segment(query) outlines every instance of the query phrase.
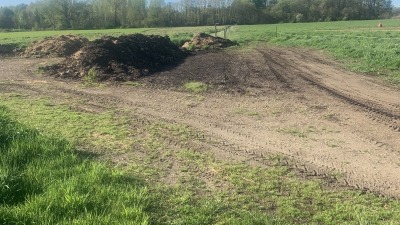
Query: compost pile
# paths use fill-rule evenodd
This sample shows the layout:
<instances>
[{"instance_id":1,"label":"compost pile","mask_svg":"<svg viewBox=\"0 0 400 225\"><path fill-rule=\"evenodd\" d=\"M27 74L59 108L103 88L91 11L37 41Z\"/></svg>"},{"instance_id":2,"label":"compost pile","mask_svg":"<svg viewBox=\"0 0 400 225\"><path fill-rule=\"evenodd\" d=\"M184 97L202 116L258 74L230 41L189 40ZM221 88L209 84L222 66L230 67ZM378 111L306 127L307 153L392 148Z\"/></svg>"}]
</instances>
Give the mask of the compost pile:
<instances>
[{"instance_id":1,"label":"compost pile","mask_svg":"<svg viewBox=\"0 0 400 225\"><path fill-rule=\"evenodd\" d=\"M156 35L150 35L134 34L117 37L108 36L88 43L77 52L60 63L47 68L49 74L65 78L84 78L89 76L99 81L126 81L135 80L140 77L145 76L169 66L177 65L188 55L177 46L173 44L169 38Z\"/></svg>"},{"instance_id":2,"label":"compost pile","mask_svg":"<svg viewBox=\"0 0 400 225\"><path fill-rule=\"evenodd\" d=\"M86 38L74 35L62 35L57 37L48 37L43 40L33 42L22 54L22 56L27 57L67 57L73 54L78 51L82 47L90 41Z\"/></svg>"},{"instance_id":3,"label":"compost pile","mask_svg":"<svg viewBox=\"0 0 400 225\"><path fill-rule=\"evenodd\" d=\"M205 50L214 49L220 49L238 45L237 43L232 41L228 39L224 39L219 37L215 37L204 33L201 33L194 35L191 41L185 43L182 47L182 48L193 51Z\"/></svg>"}]
</instances>

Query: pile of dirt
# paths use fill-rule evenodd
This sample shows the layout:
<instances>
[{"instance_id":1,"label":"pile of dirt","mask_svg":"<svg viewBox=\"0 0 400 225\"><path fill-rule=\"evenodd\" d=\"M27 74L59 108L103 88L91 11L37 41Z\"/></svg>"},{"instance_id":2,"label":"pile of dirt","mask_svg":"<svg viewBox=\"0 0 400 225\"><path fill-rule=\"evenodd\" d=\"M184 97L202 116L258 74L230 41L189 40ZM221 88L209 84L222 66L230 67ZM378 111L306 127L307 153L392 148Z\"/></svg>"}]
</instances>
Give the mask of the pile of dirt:
<instances>
[{"instance_id":1,"label":"pile of dirt","mask_svg":"<svg viewBox=\"0 0 400 225\"><path fill-rule=\"evenodd\" d=\"M228 39L224 39L219 37L215 37L204 33L201 33L194 35L191 41L185 43L182 47L184 49L194 51L204 50L213 49L220 49L238 45L237 43L232 41Z\"/></svg>"},{"instance_id":2,"label":"pile of dirt","mask_svg":"<svg viewBox=\"0 0 400 225\"><path fill-rule=\"evenodd\" d=\"M73 54L79 50L79 49L90 41L86 38L82 37L73 35L63 35L56 37L48 37L40 41L36 41L31 44L24 52L21 56L28 57L67 57Z\"/></svg>"},{"instance_id":3,"label":"pile of dirt","mask_svg":"<svg viewBox=\"0 0 400 225\"><path fill-rule=\"evenodd\" d=\"M116 37L108 36L88 43L77 52L72 55L62 62L47 68L49 74L65 78L87 78L102 81L106 80L113 81L125 81L134 80L138 78L160 70L163 68L179 64L188 55L177 46L173 44L169 38L156 35L133 34Z\"/></svg>"}]
</instances>

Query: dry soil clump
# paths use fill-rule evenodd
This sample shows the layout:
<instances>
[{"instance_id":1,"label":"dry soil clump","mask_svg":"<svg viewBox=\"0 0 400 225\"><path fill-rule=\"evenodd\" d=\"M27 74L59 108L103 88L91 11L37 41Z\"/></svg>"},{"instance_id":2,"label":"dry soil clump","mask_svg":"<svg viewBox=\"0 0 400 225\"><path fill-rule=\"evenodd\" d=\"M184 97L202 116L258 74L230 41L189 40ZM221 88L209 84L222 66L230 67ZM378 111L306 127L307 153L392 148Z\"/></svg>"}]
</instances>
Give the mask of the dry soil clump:
<instances>
[{"instance_id":1,"label":"dry soil clump","mask_svg":"<svg viewBox=\"0 0 400 225\"><path fill-rule=\"evenodd\" d=\"M108 36L88 43L77 52L72 55L62 62L48 68L49 74L61 77L68 78L93 79L101 81L105 80L114 81L124 81L133 80L160 70L166 67L176 65L182 61L187 54L171 42L169 38L156 35L150 35L134 34L117 37Z\"/></svg>"},{"instance_id":2,"label":"dry soil clump","mask_svg":"<svg viewBox=\"0 0 400 225\"><path fill-rule=\"evenodd\" d=\"M229 47L237 45L238 44L228 39L224 39L219 37L215 37L204 33L200 33L195 35L194 35L191 41L185 43L182 47L183 48L189 50L196 51L201 50L216 49L220 49Z\"/></svg>"},{"instance_id":3,"label":"dry soil clump","mask_svg":"<svg viewBox=\"0 0 400 225\"><path fill-rule=\"evenodd\" d=\"M33 42L25 51L22 55L26 57L67 57L73 54L79 50L79 49L90 41L86 38L82 37L73 35L62 35L57 37L48 37L43 40Z\"/></svg>"}]
</instances>

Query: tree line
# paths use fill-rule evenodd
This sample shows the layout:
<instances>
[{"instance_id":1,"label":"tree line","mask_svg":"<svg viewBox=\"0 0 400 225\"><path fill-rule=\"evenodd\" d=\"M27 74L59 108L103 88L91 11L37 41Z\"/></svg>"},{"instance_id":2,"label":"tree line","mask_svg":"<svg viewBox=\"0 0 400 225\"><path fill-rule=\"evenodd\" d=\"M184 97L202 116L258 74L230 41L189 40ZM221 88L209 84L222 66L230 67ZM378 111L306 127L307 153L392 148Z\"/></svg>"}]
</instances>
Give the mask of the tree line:
<instances>
[{"instance_id":1,"label":"tree line","mask_svg":"<svg viewBox=\"0 0 400 225\"><path fill-rule=\"evenodd\" d=\"M11 7L0 7L0 29L44 30L49 29L93 29L116 28L157 27L195 26L222 24L255 24L289 22L306 22L374 19L391 17L393 8L391 0L180 0L172 2L165 2L165 0L39 0L28 5L22 4Z\"/></svg>"}]
</instances>

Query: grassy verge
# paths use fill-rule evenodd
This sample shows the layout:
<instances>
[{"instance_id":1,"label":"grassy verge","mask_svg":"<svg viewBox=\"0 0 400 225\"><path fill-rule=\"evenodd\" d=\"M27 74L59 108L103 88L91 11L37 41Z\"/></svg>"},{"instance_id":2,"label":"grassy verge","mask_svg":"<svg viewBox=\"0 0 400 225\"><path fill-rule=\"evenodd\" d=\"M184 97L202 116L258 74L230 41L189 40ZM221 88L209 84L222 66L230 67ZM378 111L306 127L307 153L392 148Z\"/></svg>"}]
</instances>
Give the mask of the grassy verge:
<instances>
[{"instance_id":1,"label":"grassy verge","mask_svg":"<svg viewBox=\"0 0 400 225\"><path fill-rule=\"evenodd\" d=\"M37 131L26 127L10 119L9 113L4 107L0 107L0 150L1 154L0 163L0 224L149 224L149 215L145 212L149 205L149 196L147 188L134 178L123 173L112 169L102 164L86 159L67 142L58 138L51 138L41 134Z\"/></svg>"},{"instance_id":2,"label":"grassy verge","mask_svg":"<svg viewBox=\"0 0 400 225\"><path fill-rule=\"evenodd\" d=\"M212 147L219 142L183 125L139 119L130 120L113 112L95 113L77 111L73 108L25 96L0 94L1 103L9 109L0 108L1 171L0 182L0 224L72 224L241 224L396 224L400 219L400 202L371 194L339 188L330 188L324 179L301 179L292 171L280 163L280 158L265 158L259 166L250 165L244 162L220 160L213 154ZM108 155L113 164L85 157L83 152L77 152L68 142L55 138L48 138L51 133L61 134L79 145L94 146L93 150ZM98 137L84 134L101 133L106 127L108 134L103 136L104 140L99 142ZM109 141L115 144L110 144L105 152L98 148ZM13 121L22 121L37 129L33 130Z\"/></svg>"},{"instance_id":3,"label":"grassy verge","mask_svg":"<svg viewBox=\"0 0 400 225\"><path fill-rule=\"evenodd\" d=\"M128 118L122 116L117 118L116 113L103 108L104 112L96 113L87 113L81 109L75 108L74 104L79 104L85 102L67 102L63 104L57 104L50 99L34 99L26 96L15 94L0 95L1 100L6 102L6 106L12 109L13 118L17 119L20 122L36 129L44 134L61 136L67 139L72 143L99 153L103 153L110 150L119 151L123 151L130 147L133 142L129 139L130 133L127 127Z\"/></svg>"}]
</instances>

